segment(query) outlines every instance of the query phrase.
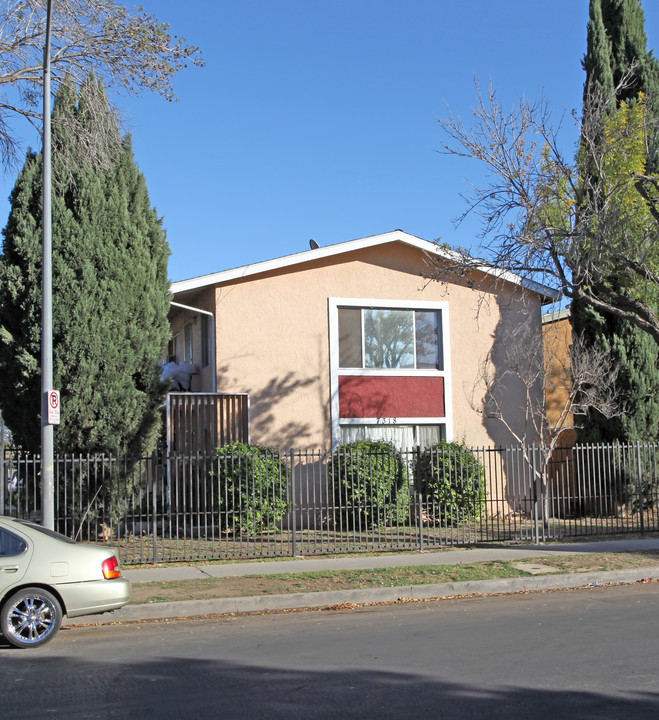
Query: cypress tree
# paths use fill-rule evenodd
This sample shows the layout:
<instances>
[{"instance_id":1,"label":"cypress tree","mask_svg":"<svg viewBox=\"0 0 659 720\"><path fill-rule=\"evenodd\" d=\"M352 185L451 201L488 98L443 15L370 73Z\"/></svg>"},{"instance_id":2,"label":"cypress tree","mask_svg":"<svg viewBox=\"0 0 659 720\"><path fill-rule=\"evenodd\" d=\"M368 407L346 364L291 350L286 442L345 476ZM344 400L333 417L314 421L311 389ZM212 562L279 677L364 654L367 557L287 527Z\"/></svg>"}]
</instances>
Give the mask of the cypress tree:
<instances>
[{"instance_id":1,"label":"cypress tree","mask_svg":"<svg viewBox=\"0 0 659 720\"><path fill-rule=\"evenodd\" d=\"M659 88L659 67L652 53L647 51L647 39L643 9L639 0L593 0L601 5L604 31L610 45L610 68L614 88L619 87L625 74L630 75L628 83L617 91L616 100L618 105L623 102L629 103L635 101L641 92L654 96Z\"/></svg>"},{"instance_id":2,"label":"cypress tree","mask_svg":"<svg viewBox=\"0 0 659 720\"><path fill-rule=\"evenodd\" d=\"M156 442L159 425L158 407L163 391L158 367L168 336L167 266L169 251L161 221L151 206L145 179L135 162L129 137L122 138L109 108L105 117L86 115L85 92L99 92L99 85L92 77L78 95L66 85L59 90L53 110L53 354L55 387L61 390L62 418L54 433L56 451L70 453L140 454L151 449ZM0 273L0 407L17 444L30 451L39 450L40 438L41 210L42 155L29 151L11 196L11 211L5 231ZM115 137L115 151L108 167L93 167L73 134L67 134L58 119L67 113L76 115L80 123L103 123L102 134Z\"/></svg>"},{"instance_id":3,"label":"cypress tree","mask_svg":"<svg viewBox=\"0 0 659 720\"><path fill-rule=\"evenodd\" d=\"M615 440L626 442L641 440L656 441L659 437L659 349L654 339L630 323L576 302L572 304L573 329L588 342L605 348L619 365L618 386L627 407L620 417L608 420L596 411L591 411L578 437L581 442L609 442ZM659 99L659 64L647 47L643 10L639 0L591 0L586 54L583 60L586 77L584 92L584 114L588 103L603 101L615 95L616 103L607 110L611 114L624 103L632 107L643 92L651 106ZM647 166L655 165L651 154L647 159ZM650 111L655 127L657 114Z\"/></svg>"},{"instance_id":4,"label":"cypress tree","mask_svg":"<svg viewBox=\"0 0 659 720\"><path fill-rule=\"evenodd\" d=\"M601 0L592 0L589 9L589 20L587 36L587 52L581 63L588 76L584 88L584 102L588 102L588 95L607 98L613 94L615 86L613 76L611 58L611 43L606 31L602 14Z\"/></svg>"}]
</instances>

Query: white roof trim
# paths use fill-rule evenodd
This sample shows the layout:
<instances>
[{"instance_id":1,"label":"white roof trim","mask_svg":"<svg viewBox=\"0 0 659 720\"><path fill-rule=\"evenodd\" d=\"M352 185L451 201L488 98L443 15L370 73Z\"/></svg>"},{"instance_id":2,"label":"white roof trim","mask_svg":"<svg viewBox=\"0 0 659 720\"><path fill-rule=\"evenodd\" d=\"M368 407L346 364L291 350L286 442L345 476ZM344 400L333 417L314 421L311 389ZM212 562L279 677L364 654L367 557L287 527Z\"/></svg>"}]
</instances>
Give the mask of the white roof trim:
<instances>
[{"instance_id":1,"label":"white roof trim","mask_svg":"<svg viewBox=\"0 0 659 720\"><path fill-rule=\"evenodd\" d=\"M313 249L277 258L172 283L169 290L173 294L180 293L276 270L359 250L393 242L401 242L419 249L428 254L449 260L458 258L457 254L439 246L435 243L422 239L399 230ZM479 269L488 274L524 287L552 299L557 299L558 295L555 291L538 283L526 280L512 273L502 271L498 272L490 268L484 267Z\"/></svg>"},{"instance_id":2,"label":"white roof trim","mask_svg":"<svg viewBox=\"0 0 659 720\"><path fill-rule=\"evenodd\" d=\"M547 313L542 316L542 324L553 322L567 318L571 317L571 311L569 307L556 311Z\"/></svg>"}]
</instances>

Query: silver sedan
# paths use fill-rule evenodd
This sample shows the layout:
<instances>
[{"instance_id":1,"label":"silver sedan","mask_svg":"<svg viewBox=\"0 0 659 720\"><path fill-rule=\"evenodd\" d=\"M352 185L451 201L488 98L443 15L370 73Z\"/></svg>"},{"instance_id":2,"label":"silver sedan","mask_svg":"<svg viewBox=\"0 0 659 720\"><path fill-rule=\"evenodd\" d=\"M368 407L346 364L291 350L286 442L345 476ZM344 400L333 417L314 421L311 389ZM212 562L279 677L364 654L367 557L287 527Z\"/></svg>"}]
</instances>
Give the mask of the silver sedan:
<instances>
[{"instance_id":1,"label":"silver sedan","mask_svg":"<svg viewBox=\"0 0 659 720\"><path fill-rule=\"evenodd\" d=\"M62 535L31 522L2 516L0 520L0 628L7 641L15 647L36 647L52 639L59 628L64 615L70 618L115 610L128 603L130 596L130 582L122 577L117 557L111 548L77 543Z\"/></svg>"}]
</instances>

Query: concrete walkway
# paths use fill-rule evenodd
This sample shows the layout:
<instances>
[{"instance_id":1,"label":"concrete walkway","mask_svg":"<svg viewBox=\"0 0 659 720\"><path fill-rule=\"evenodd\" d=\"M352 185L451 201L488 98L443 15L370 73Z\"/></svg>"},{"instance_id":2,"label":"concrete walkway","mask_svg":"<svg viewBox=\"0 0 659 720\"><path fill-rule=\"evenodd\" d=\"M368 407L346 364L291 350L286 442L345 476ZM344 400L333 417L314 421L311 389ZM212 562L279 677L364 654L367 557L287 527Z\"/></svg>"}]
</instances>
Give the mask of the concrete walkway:
<instances>
[{"instance_id":1,"label":"concrete walkway","mask_svg":"<svg viewBox=\"0 0 659 720\"><path fill-rule=\"evenodd\" d=\"M617 571L545 575L507 579L325 592L183 601L127 606L113 613L74 619L63 624L101 624L110 622L166 619L220 614L350 605L475 594L495 594L579 587L615 583L631 583L643 580L659 580L659 562L656 567ZM659 538L638 539L524 546L501 546L373 556L306 558L276 561L182 566L156 566L146 569L124 570L123 575L135 583L198 579L202 578L308 572L328 570L346 570L437 565L463 564L501 560L509 561L547 558L552 556L588 553L659 550Z\"/></svg>"}]
</instances>

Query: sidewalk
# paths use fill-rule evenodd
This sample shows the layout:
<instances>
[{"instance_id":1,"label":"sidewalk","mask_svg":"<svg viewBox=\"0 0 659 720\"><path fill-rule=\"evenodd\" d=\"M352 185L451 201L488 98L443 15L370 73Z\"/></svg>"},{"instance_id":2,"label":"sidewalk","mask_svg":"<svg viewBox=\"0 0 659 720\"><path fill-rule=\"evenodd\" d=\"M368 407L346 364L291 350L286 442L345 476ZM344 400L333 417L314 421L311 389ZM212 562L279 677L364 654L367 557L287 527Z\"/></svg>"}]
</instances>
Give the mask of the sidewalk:
<instances>
[{"instance_id":1,"label":"sidewalk","mask_svg":"<svg viewBox=\"0 0 659 720\"><path fill-rule=\"evenodd\" d=\"M570 588L615 583L631 583L646 579L659 579L659 566L624 570L451 583L279 595L223 598L137 605L129 605L114 613L71 619L63 624L101 624L111 622L152 620L224 614L326 607L346 604L351 605L476 594L498 594ZM374 556L331 557L227 564L161 567L123 571L123 575L135 583L271 574L309 572L325 570L346 570L485 562L499 560L516 560L588 553L659 550L659 538L637 539L526 546L505 546Z\"/></svg>"}]
</instances>

